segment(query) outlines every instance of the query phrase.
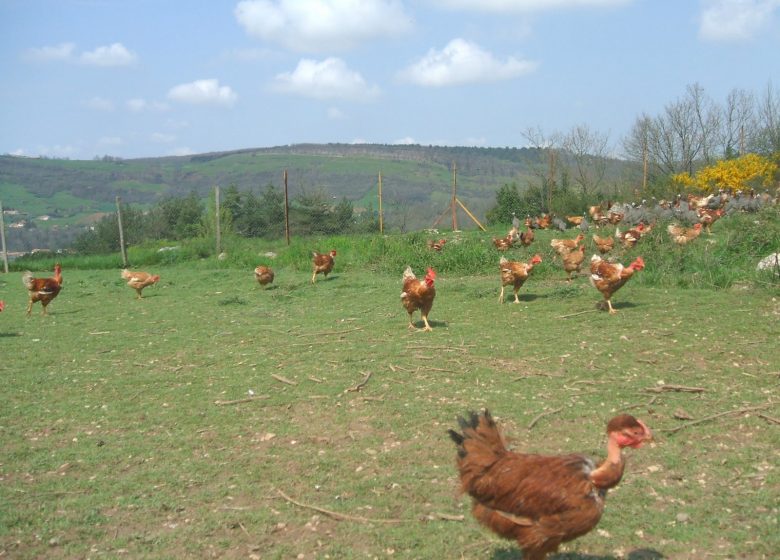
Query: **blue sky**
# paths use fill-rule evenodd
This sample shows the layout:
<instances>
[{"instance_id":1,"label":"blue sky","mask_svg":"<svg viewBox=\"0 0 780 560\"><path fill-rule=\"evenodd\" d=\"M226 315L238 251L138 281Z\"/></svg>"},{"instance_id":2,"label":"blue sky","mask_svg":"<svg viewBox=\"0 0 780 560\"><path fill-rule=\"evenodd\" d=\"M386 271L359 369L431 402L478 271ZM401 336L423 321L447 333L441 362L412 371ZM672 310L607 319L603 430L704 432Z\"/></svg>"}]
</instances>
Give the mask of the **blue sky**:
<instances>
[{"instance_id":1,"label":"blue sky","mask_svg":"<svg viewBox=\"0 0 780 560\"><path fill-rule=\"evenodd\" d=\"M536 127L548 134L565 132L582 123L606 135L616 148L640 114L658 115L665 105L683 96L687 85L697 83L718 104L736 87L761 95L768 85L780 86L780 0L258 0L197 2L173 0L0 0L0 153L90 159L104 154L126 158L175 155L300 143L356 142L515 147L527 145L523 132Z\"/></svg>"}]
</instances>

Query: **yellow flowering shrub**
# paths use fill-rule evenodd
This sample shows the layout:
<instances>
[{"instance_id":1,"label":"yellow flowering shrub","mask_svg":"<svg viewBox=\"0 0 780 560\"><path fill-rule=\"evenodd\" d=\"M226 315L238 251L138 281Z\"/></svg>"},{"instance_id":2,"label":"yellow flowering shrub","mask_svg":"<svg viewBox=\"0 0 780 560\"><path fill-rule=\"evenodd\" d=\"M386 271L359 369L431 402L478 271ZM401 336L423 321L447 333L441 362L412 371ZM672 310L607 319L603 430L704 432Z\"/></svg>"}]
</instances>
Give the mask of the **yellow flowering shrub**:
<instances>
[{"instance_id":1,"label":"yellow flowering shrub","mask_svg":"<svg viewBox=\"0 0 780 560\"><path fill-rule=\"evenodd\" d=\"M679 180L680 184L706 192L712 192L722 188L727 191L746 190L754 186L770 186L775 175L778 171L778 165L771 160L755 154L747 154L739 158L728 160L721 160L712 165L700 169L692 178L688 176L689 183ZM676 181L677 174L671 180Z\"/></svg>"}]
</instances>

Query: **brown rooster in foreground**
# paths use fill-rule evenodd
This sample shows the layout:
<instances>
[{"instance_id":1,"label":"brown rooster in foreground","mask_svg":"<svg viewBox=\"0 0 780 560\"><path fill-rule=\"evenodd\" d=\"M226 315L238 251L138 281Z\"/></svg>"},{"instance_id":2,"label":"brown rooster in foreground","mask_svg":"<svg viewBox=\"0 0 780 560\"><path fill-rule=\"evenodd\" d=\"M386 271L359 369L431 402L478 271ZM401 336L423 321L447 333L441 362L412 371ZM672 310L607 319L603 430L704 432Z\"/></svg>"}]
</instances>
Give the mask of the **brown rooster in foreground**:
<instances>
[{"instance_id":1,"label":"brown rooster in foreground","mask_svg":"<svg viewBox=\"0 0 780 560\"><path fill-rule=\"evenodd\" d=\"M611 296L628 281L636 271L641 271L644 267L644 262L641 256L625 268L621 263L611 263L604 260L599 255L593 255L591 259L591 284L602 293L608 310L611 315L617 313L613 308L611 304Z\"/></svg>"},{"instance_id":2,"label":"brown rooster in foreground","mask_svg":"<svg viewBox=\"0 0 780 560\"><path fill-rule=\"evenodd\" d=\"M332 271L335 262L334 259L337 253L335 249L326 254L322 254L314 250L312 254L313 260L313 273L311 283L315 283L317 274L321 273L326 277Z\"/></svg>"},{"instance_id":3,"label":"brown rooster in foreground","mask_svg":"<svg viewBox=\"0 0 780 560\"><path fill-rule=\"evenodd\" d=\"M509 261L502 256L499 263L502 284L499 299L500 304L504 302L504 286L513 285L514 299L514 303L519 304L518 294L519 290L527 279L534 266L542 262L541 256L537 254L528 263Z\"/></svg>"},{"instance_id":4,"label":"brown rooster in foreground","mask_svg":"<svg viewBox=\"0 0 780 560\"><path fill-rule=\"evenodd\" d=\"M691 228L685 228L677 224L669 224L667 230L674 242L680 245L684 245L695 239L700 235L702 227L702 223L697 223Z\"/></svg>"},{"instance_id":5,"label":"brown rooster in foreground","mask_svg":"<svg viewBox=\"0 0 780 560\"><path fill-rule=\"evenodd\" d=\"M254 270L254 276L257 281L261 286L265 286L273 282L274 278L274 271L270 267L263 265L258 265Z\"/></svg>"},{"instance_id":6,"label":"brown rooster in foreground","mask_svg":"<svg viewBox=\"0 0 780 560\"><path fill-rule=\"evenodd\" d=\"M591 531L598 523L603 512L606 493L621 481L625 465L622 449L629 446L637 449L652 438L652 433L644 423L628 414L618 415L607 424L607 458L597 467L589 457L578 454L555 456L518 453L507 450L504 438L487 409L482 416L472 412L469 419L458 418L462 434L450 429L449 434L457 446L457 462L462 490L473 498L472 513L478 521L502 537L516 540L523 551L523 560L544 560L548 554L556 552L561 543L573 540Z\"/></svg>"},{"instance_id":7,"label":"brown rooster in foreground","mask_svg":"<svg viewBox=\"0 0 780 560\"><path fill-rule=\"evenodd\" d=\"M403 290L400 296L402 304L409 314L409 329L415 330L416 328L412 320L412 316L415 310L420 310L421 316L425 326L423 330L428 331L432 330L427 318L433 304L436 293L434 283L436 277L436 273L432 268L428 268L425 276L423 280L417 279L412 270L411 267L407 267L402 276L403 286Z\"/></svg>"},{"instance_id":8,"label":"brown rooster in foreground","mask_svg":"<svg viewBox=\"0 0 780 560\"><path fill-rule=\"evenodd\" d=\"M22 281L29 294L29 301L27 311L28 317L31 313L32 307L34 303L40 301L43 309L42 315L47 315L47 306L58 295L62 288L61 264L56 264L54 268L55 274L53 278L34 278L30 271L26 271L22 277Z\"/></svg>"},{"instance_id":9,"label":"brown rooster in foreground","mask_svg":"<svg viewBox=\"0 0 780 560\"><path fill-rule=\"evenodd\" d=\"M146 272L140 271L131 271L127 269L124 269L121 274L122 278L127 280L127 285L135 290L137 294L137 299L141 299L143 289L158 282L160 279L160 275L152 275Z\"/></svg>"}]
</instances>

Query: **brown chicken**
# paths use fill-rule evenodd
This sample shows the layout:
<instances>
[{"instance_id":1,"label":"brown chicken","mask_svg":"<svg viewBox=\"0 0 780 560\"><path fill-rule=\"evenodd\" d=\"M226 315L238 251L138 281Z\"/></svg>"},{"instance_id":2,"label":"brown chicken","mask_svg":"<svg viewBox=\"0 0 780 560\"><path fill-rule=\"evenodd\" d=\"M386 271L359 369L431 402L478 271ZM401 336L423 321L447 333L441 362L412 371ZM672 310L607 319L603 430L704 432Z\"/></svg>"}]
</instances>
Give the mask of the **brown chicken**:
<instances>
[{"instance_id":1,"label":"brown chicken","mask_svg":"<svg viewBox=\"0 0 780 560\"><path fill-rule=\"evenodd\" d=\"M567 282L571 283L572 279L572 273L579 273L580 269L585 257L585 245L583 244L576 249L569 253L562 255L563 265L564 270L567 272Z\"/></svg>"},{"instance_id":2,"label":"brown chicken","mask_svg":"<svg viewBox=\"0 0 780 560\"><path fill-rule=\"evenodd\" d=\"M636 244L647 232L643 223L639 223L635 228L632 228L623 233L621 233L619 228L616 228L615 234L615 238L621 241L625 248L629 249L635 246Z\"/></svg>"},{"instance_id":3,"label":"brown chicken","mask_svg":"<svg viewBox=\"0 0 780 560\"><path fill-rule=\"evenodd\" d=\"M335 263L334 258L337 253L335 249L324 255L316 251L312 252L313 261L313 273L311 283L315 283L316 279L316 275L322 273L326 277L333 269Z\"/></svg>"},{"instance_id":4,"label":"brown chicken","mask_svg":"<svg viewBox=\"0 0 780 560\"><path fill-rule=\"evenodd\" d=\"M534 240L535 236L533 229L528 224L526 227L526 231L520 233L519 238L522 245L526 247L530 246Z\"/></svg>"},{"instance_id":5,"label":"brown chicken","mask_svg":"<svg viewBox=\"0 0 780 560\"><path fill-rule=\"evenodd\" d=\"M514 239L509 236L499 238L493 238L493 243L497 250L501 251L505 251L512 247L514 243Z\"/></svg>"},{"instance_id":6,"label":"brown chicken","mask_svg":"<svg viewBox=\"0 0 780 560\"><path fill-rule=\"evenodd\" d=\"M432 268L428 268L425 276L423 280L417 279L412 270L411 267L407 267L402 276L403 286L403 290L401 294L401 301L409 316L409 329L417 330L412 320L413 313L419 309L424 325L424 331L432 331L427 318L433 304L436 293L434 283L436 277L436 273Z\"/></svg>"},{"instance_id":7,"label":"brown chicken","mask_svg":"<svg viewBox=\"0 0 780 560\"><path fill-rule=\"evenodd\" d=\"M258 265L254 270L254 276L257 281L261 286L265 286L272 283L274 279L274 271L270 267L263 265Z\"/></svg>"},{"instance_id":8,"label":"brown chicken","mask_svg":"<svg viewBox=\"0 0 780 560\"><path fill-rule=\"evenodd\" d=\"M504 287L512 284L514 295L514 303L519 304L518 294L519 290L527 279L534 266L542 262L541 256L537 254L533 256L528 263L509 261L503 257L499 260L499 266L502 284L499 299L500 304L504 302Z\"/></svg>"},{"instance_id":9,"label":"brown chicken","mask_svg":"<svg viewBox=\"0 0 780 560\"><path fill-rule=\"evenodd\" d=\"M560 255L564 255L577 249L579 244L585 237L583 233L579 233L574 239L551 239L550 246Z\"/></svg>"},{"instance_id":10,"label":"brown chicken","mask_svg":"<svg viewBox=\"0 0 780 560\"><path fill-rule=\"evenodd\" d=\"M722 209L711 210L705 208L701 208L697 210L699 217L699 221L706 230L709 235L712 235L711 227L713 223L723 216L724 212Z\"/></svg>"},{"instance_id":11,"label":"brown chicken","mask_svg":"<svg viewBox=\"0 0 780 560\"><path fill-rule=\"evenodd\" d=\"M644 262L641 256L636 258L636 260L626 267L619 263L610 263L604 260L599 255L593 255L591 259L591 282L594 287L602 293L608 310L611 315L617 313L613 308L611 302L612 295L626 283L633 275L637 271L643 270L644 266Z\"/></svg>"},{"instance_id":12,"label":"brown chicken","mask_svg":"<svg viewBox=\"0 0 780 560\"><path fill-rule=\"evenodd\" d=\"M609 237L603 238L595 234L593 236L593 241L596 246L598 250L601 254L605 254L609 252L613 249L614 245L614 237Z\"/></svg>"},{"instance_id":13,"label":"brown chicken","mask_svg":"<svg viewBox=\"0 0 780 560\"><path fill-rule=\"evenodd\" d=\"M129 271L128 269L124 269L121 274L122 278L127 280L127 285L135 290L137 294L137 299L141 299L143 289L158 282L160 279L160 275L152 275L146 272L140 271Z\"/></svg>"},{"instance_id":14,"label":"brown chicken","mask_svg":"<svg viewBox=\"0 0 780 560\"><path fill-rule=\"evenodd\" d=\"M29 294L29 301L27 311L28 317L31 313L32 307L34 303L40 301L43 309L42 314L46 316L48 304L58 295L62 288L61 264L57 263L54 268L55 275L51 278L34 278L30 271L26 271L22 277L22 281Z\"/></svg>"},{"instance_id":15,"label":"brown chicken","mask_svg":"<svg viewBox=\"0 0 780 560\"><path fill-rule=\"evenodd\" d=\"M523 560L544 560L548 554L555 553L561 543L573 540L591 531L598 523L604 511L606 492L620 483L626 463L621 450L626 447L638 448L652 439L652 432L643 422L628 414L617 415L607 425L607 458L597 466L588 456L577 454L553 456L513 452L508 450L502 434L487 409L482 416L472 412L469 419L458 418L462 434L450 429L449 434L457 446L457 462L462 492L469 494L473 500L472 513L479 522L503 538L516 540L523 552Z\"/></svg>"},{"instance_id":16,"label":"brown chicken","mask_svg":"<svg viewBox=\"0 0 780 560\"><path fill-rule=\"evenodd\" d=\"M441 251L446 243L446 239L440 239L436 241L432 239L427 240L427 245L431 250L440 251Z\"/></svg>"},{"instance_id":17,"label":"brown chicken","mask_svg":"<svg viewBox=\"0 0 780 560\"><path fill-rule=\"evenodd\" d=\"M685 228L677 224L669 224L667 230L673 241L679 245L684 245L695 239L700 235L702 227L702 223L697 223L691 228Z\"/></svg>"}]
</instances>

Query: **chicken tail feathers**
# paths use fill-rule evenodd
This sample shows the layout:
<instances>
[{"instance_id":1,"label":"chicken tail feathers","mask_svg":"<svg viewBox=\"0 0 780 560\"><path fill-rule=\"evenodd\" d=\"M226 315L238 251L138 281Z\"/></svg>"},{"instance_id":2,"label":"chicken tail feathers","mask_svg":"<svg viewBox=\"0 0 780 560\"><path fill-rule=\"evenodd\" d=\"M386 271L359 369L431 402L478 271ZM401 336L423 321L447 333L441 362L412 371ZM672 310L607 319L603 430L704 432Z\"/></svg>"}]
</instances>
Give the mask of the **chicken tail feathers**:
<instances>
[{"instance_id":1,"label":"chicken tail feathers","mask_svg":"<svg viewBox=\"0 0 780 560\"><path fill-rule=\"evenodd\" d=\"M502 435L489 411L485 410L481 415L472 411L467 418L463 417L457 418L462 434L452 430L448 431L452 440L458 445L458 455L461 460L466 459L471 454L496 457L506 452L506 446Z\"/></svg>"},{"instance_id":2,"label":"chicken tail feathers","mask_svg":"<svg viewBox=\"0 0 780 560\"><path fill-rule=\"evenodd\" d=\"M34 280L33 275L31 271L27 271L23 274L22 279L22 281L24 285L28 290L32 290L34 282L32 281Z\"/></svg>"}]
</instances>

